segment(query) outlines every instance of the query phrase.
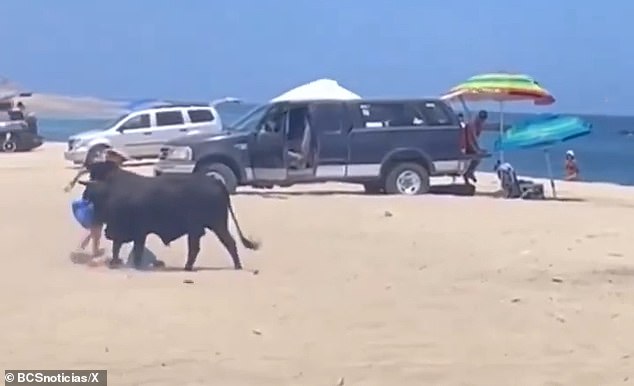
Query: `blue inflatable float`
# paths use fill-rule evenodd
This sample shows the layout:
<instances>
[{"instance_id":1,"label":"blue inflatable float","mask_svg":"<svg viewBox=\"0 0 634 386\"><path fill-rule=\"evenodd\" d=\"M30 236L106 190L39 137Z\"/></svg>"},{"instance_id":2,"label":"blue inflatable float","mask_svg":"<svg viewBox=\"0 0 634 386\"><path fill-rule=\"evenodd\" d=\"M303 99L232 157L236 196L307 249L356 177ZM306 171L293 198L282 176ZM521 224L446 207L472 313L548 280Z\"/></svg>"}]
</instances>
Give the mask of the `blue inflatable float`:
<instances>
[{"instance_id":1,"label":"blue inflatable float","mask_svg":"<svg viewBox=\"0 0 634 386\"><path fill-rule=\"evenodd\" d=\"M83 228L88 229L92 226L94 219L94 207L92 203L86 200L82 199L78 199L72 202L72 209L73 215L76 220Z\"/></svg>"}]
</instances>

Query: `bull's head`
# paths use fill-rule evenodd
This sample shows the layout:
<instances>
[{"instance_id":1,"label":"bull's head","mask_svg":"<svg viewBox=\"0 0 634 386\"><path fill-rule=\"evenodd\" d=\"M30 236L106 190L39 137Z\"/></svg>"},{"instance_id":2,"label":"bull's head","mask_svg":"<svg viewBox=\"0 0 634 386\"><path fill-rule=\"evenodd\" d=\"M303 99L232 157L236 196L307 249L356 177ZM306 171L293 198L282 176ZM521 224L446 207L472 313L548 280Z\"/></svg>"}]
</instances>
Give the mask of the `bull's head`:
<instances>
[{"instance_id":1,"label":"bull's head","mask_svg":"<svg viewBox=\"0 0 634 386\"><path fill-rule=\"evenodd\" d=\"M90 179L93 181L104 181L115 171L120 170L117 164L111 161L101 161L97 162L91 164L87 166L90 174Z\"/></svg>"}]
</instances>

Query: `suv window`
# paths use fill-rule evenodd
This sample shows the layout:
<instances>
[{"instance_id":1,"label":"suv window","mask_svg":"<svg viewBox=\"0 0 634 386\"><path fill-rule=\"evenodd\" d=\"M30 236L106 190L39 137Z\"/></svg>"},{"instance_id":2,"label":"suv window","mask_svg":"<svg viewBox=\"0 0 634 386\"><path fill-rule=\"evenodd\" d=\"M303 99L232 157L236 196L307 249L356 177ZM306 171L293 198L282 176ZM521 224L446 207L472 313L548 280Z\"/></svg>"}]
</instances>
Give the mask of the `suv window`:
<instances>
[{"instance_id":1,"label":"suv window","mask_svg":"<svg viewBox=\"0 0 634 386\"><path fill-rule=\"evenodd\" d=\"M156 114L157 126L163 126L183 124L184 122L183 117L181 111L164 111L162 112L157 112Z\"/></svg>"},{"instance_id":2,"label":"suv window","mask_svg":"<svg viewBox=\"0 0 634 386\"><path fill-rule=\"evenodd\" d=\"M448 125L452 124L452 120L450 115L445 106L440 103L433 101L427 101L420 104L419 103L419 107L425 116L428 125L433 126Z\"/></svg>"},{"instance_id":3,"label":"suv window","mask_svg":"<svg viewBox=\"0 0 634 386\"><path fill-rule=\"evenodd\" d=\"M359 105L361 117L362 126L366 128L415 126L425 124L426 120L424 116L415 105L407 103L401 103L397 102L391 103L366 103Z\"/></svg>"},{"instance_id":4,"label":"suv window","mask_svg":"<svg viewBox=\"0 0 634 386\"><path fill-rule=\"evenodd\" d=\"M149 114L142 114L133 117L124 122L120 127L121 130L129 130L146 128L150 128L150 118Z\"/></svg>"},{"instance_id":5,"label":"suv window","mask_svg":"<svg viewBox=\"0 0 634 386\"><path fill-rule=\"evenodd\" d=\"M197 109L195 110L188 110L188 115L192 123L209 122L213 121L214 117L212 113L209 109Z\"/></svg>"}]
</instances>

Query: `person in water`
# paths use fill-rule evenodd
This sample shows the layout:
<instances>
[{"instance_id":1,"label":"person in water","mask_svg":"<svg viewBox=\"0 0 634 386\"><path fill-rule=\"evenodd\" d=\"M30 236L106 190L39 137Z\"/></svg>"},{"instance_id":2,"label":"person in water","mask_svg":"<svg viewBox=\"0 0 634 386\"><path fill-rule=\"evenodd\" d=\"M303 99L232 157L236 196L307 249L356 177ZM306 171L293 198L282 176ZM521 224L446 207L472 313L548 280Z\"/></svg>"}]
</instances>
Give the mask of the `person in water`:
<instances>
[{"instance_id":1,"label":"person in water","mask_svg":"<svg viewBox=\"0 0 634 386\"><path fill-rule=\"evenodd\" d=\"M89 224L81 224L90 231L82 240L79 246L80 250L84 251L92 239L92 253L93 257L97 257L103 254L104 250L100 248L101 235L103 228L103 224L96 221L95 222L93 217L93 222ZM129 159L124 153L114 149L107 149L104 155L104 159L98 162L111 162L117 167L121 167L125 161ZM92 160L90 161L86 161L75 177L74 177L64 189L65 192L69 192L77 183L82 176L89 173L92 165L96 162ZM73 211L78 210L78 207L85 206L82 210L93 211L88 217L94 216L94 208L87 203L82 203L81 200L73 203Z\"/></svg>"},{"instance_id":2,"label":"person in water","mask_svg":"<svg viewBox=\"0 0 634 386\"><path fill-rule=\"evenodd\" d=\"M565 180L570 181L575 181L579 179L579 169L576 161L575 154L572 150L567 150L565 158Z\"/></svg>"}]
</instances>

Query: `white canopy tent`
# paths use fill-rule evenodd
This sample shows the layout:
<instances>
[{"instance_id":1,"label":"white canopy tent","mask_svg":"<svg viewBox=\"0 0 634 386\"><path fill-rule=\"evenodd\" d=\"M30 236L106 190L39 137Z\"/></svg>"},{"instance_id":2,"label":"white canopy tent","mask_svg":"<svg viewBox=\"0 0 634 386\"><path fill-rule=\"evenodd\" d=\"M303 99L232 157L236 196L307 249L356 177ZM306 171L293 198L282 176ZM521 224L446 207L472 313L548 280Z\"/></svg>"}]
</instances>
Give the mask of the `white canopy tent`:
<instances>
[{"instance_id":1,"label":"white canopy tent","mask_svg":"<svg viewBox=\"0 0 634 386\"><path fill-rule=\"evenodd\" d=\"M283 102L321 100L355 100L360 99L362 97L341 86L334 80L330 79L319 79L294 88L272 99L271 102Z\"/></svg>"}]
</instances>

